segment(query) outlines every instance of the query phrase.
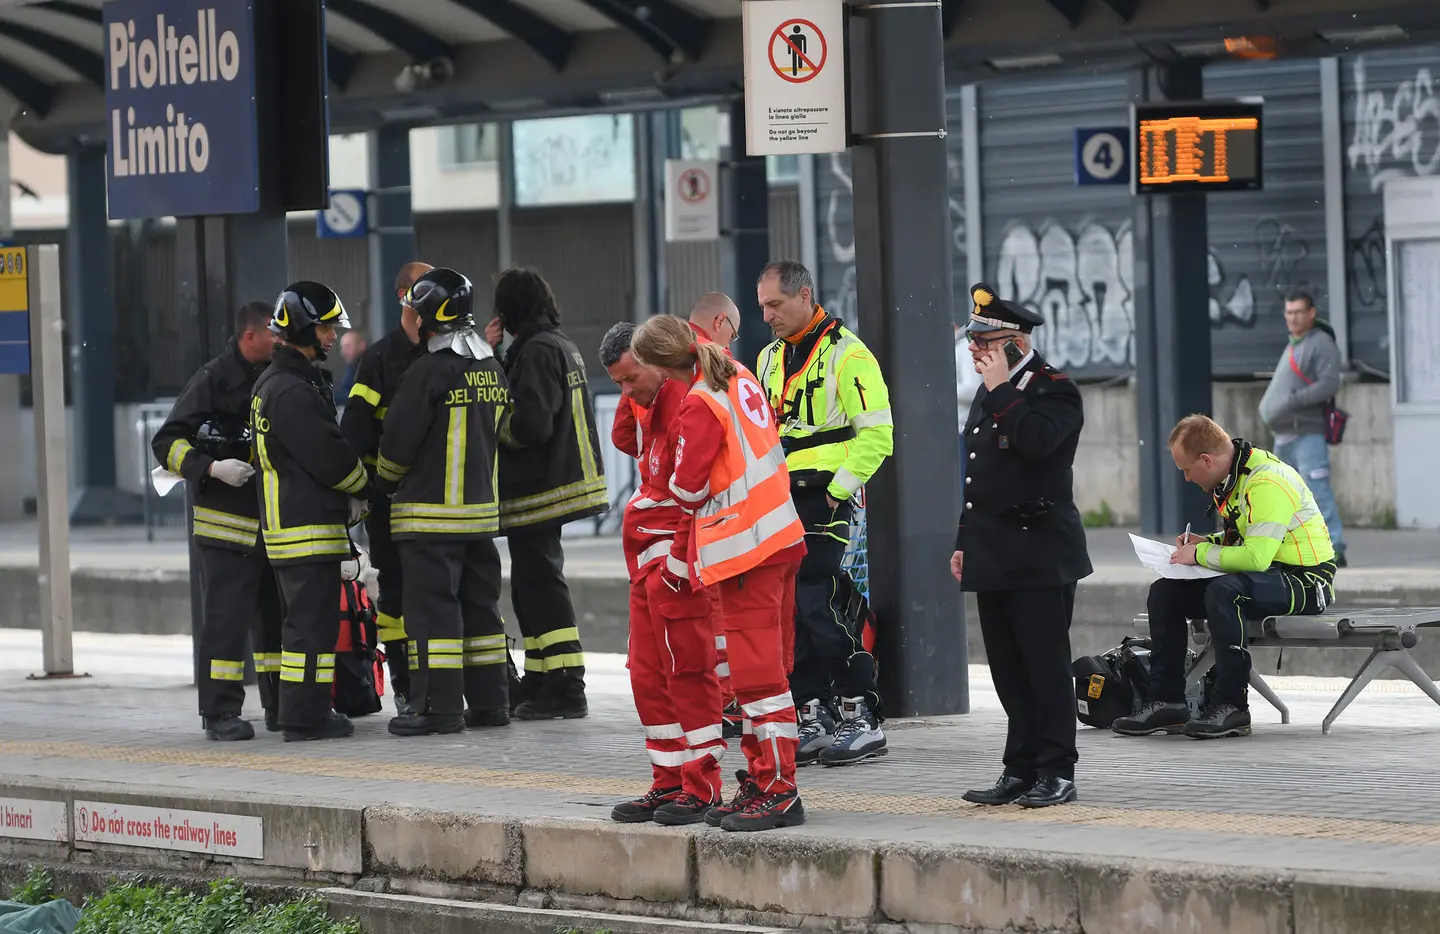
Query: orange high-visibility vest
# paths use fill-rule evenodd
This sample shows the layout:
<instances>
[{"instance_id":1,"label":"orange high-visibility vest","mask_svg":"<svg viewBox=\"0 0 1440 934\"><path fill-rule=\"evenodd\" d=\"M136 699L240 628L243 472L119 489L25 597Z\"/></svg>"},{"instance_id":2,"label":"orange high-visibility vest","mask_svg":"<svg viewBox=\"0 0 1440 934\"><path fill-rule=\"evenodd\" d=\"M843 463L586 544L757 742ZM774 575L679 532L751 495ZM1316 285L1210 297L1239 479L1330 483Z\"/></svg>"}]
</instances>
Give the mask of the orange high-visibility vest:
<instances>
[{"instance_id":1,"label":"orange high-visibility vest","mask_svg":"<svg viewBox=\"0 0 1440 934\"><path fill-rule=\"evenodd\" d=\"M709 474L710 498L696 511L694 531L698 575L706 586L733 577L760 565L779 552L804 540L804 528L790 496L790 483L773 411L765 394L752 372L737 363L738 372L725 392L712 392L701 378L690 391L706 402L724 429L724 441Z\"/></svg>"}]
</instances>

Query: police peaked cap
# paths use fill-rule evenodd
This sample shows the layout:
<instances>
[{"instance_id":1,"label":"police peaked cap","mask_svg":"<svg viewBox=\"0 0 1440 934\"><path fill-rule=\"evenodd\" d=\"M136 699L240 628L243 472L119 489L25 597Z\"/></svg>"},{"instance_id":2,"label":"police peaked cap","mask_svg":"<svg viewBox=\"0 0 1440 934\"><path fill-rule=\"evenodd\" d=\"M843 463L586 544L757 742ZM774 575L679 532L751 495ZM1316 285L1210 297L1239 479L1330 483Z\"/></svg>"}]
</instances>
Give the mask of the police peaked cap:
<instances>
[{"instance_id":1,"label":"police peaked cap","mask_svg":"<svg viewBox=\"0 0 1440 934\"><path fill-rule=\"evenodd\" d=\"M350 328L348 317L341 301L334 291L317 282L302 280L290 284L277 298L269 328L273 332L288 340L298 336L320 324L330 324L340 328Z\"/></svg>"},{"instance_id":2,"label":"police peaked cap","mask_svg":"<svg viewBox=\"0 0 1440 934\"><path fill-rule=\"evenodd\" d=\"M1044 316L1018 303L1000 299L995 289L983 283L971 286L973 308L967 327L967 331L978 332L998 330L1015 330L1028 334L1036 327L1044 324Z\"/></svg>"},{"instance_id":3,"label":"police peaked cap","mask_svg":"<svg viewBox=\"0 0 1440 934\"><path fill-rule=\"evenodd\" d=\"M414 310L420 318L423 331L442 333L476 326L472 314L474 292L472 283L466 276L450 268L436 267L421 275L406 292L403 302Z\"/></svg>"}]
</instances>

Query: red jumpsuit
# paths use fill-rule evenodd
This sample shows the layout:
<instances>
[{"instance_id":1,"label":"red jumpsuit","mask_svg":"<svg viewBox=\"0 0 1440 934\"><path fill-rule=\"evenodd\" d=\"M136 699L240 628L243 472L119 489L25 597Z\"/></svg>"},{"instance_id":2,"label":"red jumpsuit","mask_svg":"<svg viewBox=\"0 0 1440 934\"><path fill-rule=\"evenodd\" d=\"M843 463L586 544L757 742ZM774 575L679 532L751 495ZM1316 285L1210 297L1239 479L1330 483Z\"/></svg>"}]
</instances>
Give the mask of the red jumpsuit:
<instances>
[{"instance_id":1,"label":"red jumpsuit","mask_svg":"<svg viewBox=\"0 0 1440 934\"><path fill-rule=\"evenodd\" d=\"M788 687L788 672L793 654L794 575L805 548L802 540L739 576L722 580L714 589L720 590L732 688L745 716L742 749L746 757L749 777L766 793L795 790L795 756L798 732L796 711ZM688 394L679 411L674 473L669 488L688 509L677 533L667 567L673 573L687 572L698 587L698 578L691 572L698 553L693 533L693 512L710 499L709 486L712 468L726 442L726 430L703 399Z\"/></svg>"},{"instance_id":2,"label":"red jumpsuit","mask_svg":"<svg viewBox=\"0 0 1440 934\"><path fill-rule=\"evenodd\" d=\"M612 439L622 451L638 454L640 486L626 507L623 522L623 545L630 582L630 633L628 663L635 703L645 734L647 752L652 764L653 790L681 788L704 801L721 800L720 759L727 747L722 737L720 688L717 678L709 594L682 586L678 592L662 581L660 571L671 552L675 535L685 515L667 488L674 467L674 423L689 387L670 379L663 384L652 406L636 413L625 428L618 417Z\"/></svg>"}]
</instances>

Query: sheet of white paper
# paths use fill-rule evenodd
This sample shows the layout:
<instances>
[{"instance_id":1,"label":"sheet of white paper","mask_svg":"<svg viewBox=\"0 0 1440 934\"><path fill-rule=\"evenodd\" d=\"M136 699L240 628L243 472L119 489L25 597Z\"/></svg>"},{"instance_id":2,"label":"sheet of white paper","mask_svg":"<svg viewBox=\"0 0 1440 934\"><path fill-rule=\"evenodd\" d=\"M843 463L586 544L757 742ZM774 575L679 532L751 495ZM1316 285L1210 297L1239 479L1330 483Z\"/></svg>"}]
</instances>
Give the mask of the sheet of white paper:
<instances>
[{"instance_id":1,"label":"sheet of white paper","mask_svg":"<svg viewBox=\"0 0 1440 934\"><path fill-rule=\"evenodd\" d=\"M159 495L163 496L167 494L177 485L184 482L184 478L169 471L162 466L158 466L151 471L152 484Z\"/></svg>"},{"instance_id":2,"label":"sheet of white paper","mask_svg":"<svg viewBox=\"0 0 1440 934\"><path fill-rule=\"evenodd\" d=\"M1176 546L1144 538L1133 534L1129 535L1135 551L1142 565L1154 571L1163 577L1174 579L1199 579L1220 576L1224 573L1206 567L1174 564L1170 563L1170 558L1176 550Z\"/></svg>"}]
</instances>

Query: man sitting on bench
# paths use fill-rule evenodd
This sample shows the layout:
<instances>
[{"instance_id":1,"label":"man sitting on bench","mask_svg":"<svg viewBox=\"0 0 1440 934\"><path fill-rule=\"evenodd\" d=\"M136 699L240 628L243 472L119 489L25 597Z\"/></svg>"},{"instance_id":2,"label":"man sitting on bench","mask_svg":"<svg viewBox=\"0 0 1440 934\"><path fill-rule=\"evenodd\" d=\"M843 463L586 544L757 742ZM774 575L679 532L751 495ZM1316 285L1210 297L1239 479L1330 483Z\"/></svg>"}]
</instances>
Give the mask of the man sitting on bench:
<instances>
[{"instance_id":1,"label":"man sitting on bench","mask_svg":"<svg viewBox=\"0 0 1440 934\"><path fill-rule=\"evenodd\" d=\"M1147 615L1151 634L1151 701L1134 716L1115 720L1114 732L1131 736L1182 732L1197 739L1249 735L1252 723L1246 699L1251 663L1244 631L1244 619L1261 620L1268 616L1317 614L1334 601L1335 554L1323 518L1308 487L1297 472L1271 453L1229 436L1212 418L1193 414L1179 421L1168 439L1172 458L1187 479L1210 493L1225 528L1211 536L1181 535L1171 562L1226 571L1222 576L1199 579L1158 579L1150 586ZM1191 619L1206 619L1215 657L1213 690L1203 711L1192 721L1185 699L1185 657Z\"/></svg>"}]
</instances>

